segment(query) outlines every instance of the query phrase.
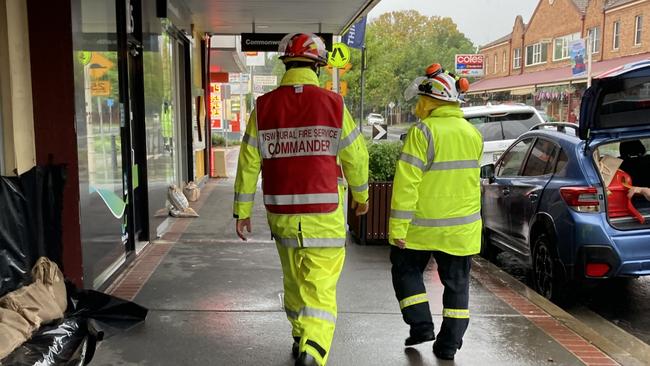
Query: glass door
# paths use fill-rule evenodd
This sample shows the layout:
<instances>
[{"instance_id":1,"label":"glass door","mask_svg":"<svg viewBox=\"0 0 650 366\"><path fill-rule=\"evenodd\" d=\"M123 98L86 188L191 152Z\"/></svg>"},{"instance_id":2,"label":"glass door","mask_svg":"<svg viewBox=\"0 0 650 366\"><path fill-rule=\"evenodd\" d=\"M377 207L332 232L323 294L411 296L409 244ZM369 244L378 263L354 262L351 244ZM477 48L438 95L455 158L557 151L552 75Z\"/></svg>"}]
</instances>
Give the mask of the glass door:
<instances>
[{"instance_id":1,"label":"glass door","mask_svg":"<svg viewBox=\"0 0 650 366\"><path fill-rule=\"evenodd\" d=\"M127 227L126 210L127 187L124 166L123 116L125 107L121 100L119 80L116 4L114 0L76 0L73 4L73 29L76 123L79 173L81 233L85 287L99 288L126 260Z\"/></svg>"}]
</instances>

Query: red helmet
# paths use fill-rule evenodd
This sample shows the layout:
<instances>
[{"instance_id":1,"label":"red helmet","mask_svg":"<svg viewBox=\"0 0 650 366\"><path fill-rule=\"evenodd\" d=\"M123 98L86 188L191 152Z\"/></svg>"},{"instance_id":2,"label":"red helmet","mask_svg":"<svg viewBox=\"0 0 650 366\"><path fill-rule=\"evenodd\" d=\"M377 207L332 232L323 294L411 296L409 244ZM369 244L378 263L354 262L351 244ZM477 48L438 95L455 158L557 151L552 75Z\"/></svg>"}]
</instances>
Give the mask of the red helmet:
<instances>
[{"instance_id":1,"label":"red helmet","mask_svg":"<svg viewBox=\"0 0 650 366\"><path fill-rule=\"evenodd\" d=\"M314 34L298 33L293 33L285 36L280 42L278 52L281 54L280 59L286 62L287 59L307 59L314 62L319 66L323 66L327 65L328 60L326 47L322 39Z\"/></svg>"}]
</instances>

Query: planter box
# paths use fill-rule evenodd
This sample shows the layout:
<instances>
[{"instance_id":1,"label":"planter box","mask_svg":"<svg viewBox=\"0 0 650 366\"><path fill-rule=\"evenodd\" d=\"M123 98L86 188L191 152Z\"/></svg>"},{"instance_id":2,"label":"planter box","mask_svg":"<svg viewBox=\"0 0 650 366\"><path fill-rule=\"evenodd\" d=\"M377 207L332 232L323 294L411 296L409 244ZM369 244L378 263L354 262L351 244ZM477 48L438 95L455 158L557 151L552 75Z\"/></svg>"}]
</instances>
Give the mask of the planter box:
<instances>
[{"instance_id":1,"label":"planter box","mask_svg":"<svg viewBox=\"0 0 650 366\"><path fill-rule=\"evenodd\" d=\"M393 182L374 182L369 184L369 211L367 215L360 217L355 216L354 211L351 207L351 204L348 205L348 223L352 236L358 244L388 244L388 239L389 221ZM352 203L352 198L349 194L349 202Z\"/></svg>"}]
</instances>

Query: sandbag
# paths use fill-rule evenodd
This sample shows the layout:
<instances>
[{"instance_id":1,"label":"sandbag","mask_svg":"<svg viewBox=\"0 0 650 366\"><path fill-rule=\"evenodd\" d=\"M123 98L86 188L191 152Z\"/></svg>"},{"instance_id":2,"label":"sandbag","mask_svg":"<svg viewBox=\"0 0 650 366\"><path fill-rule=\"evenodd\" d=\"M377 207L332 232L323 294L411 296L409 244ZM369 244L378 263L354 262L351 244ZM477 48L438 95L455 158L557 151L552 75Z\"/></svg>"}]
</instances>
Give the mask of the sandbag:
<instances>
[{"instance_id":1,"label":"sandbag","mask_svg":"<svg viewBox=\"0 0 650 366\"><path fill-rule=\"evenodd\" d=\"M26 286L25 286L0 298L0 307L16 311L37 327L43 324L47 324L55 320L62 318L64 312L57 303L54 297L48 288L44 283L38 281Z\"/></svg>"},{"instance_id":2,"label":"sandbag","mask_svg":"<svg viewBox=\"0 0 650 366\"><path fill-rule=\"evenodd\" d=\"M23 316L12 310L0 308L0 359L5 357L29 338L34 328Z\"/></svg>"},{"instance_id":3,"label":"sandbag","mask_svg":"<svg viewBox=\"0 0 650 366\"><path fill-rule=\"evenodd\" d=\"M192 181L190 181L190 182L186 184L183 190L183 192L187 199L191 202L195 202L199 199L200 195L200 190L197 184Z\"/></svg>"},{"instance_id":4,"label":"sandbag","mask_svg":"<svg viewBox=\"0 0 650 366\"><path fill-rule=\"evenodd\" d=\"M176 185L170 185L168 189L168 199L175 210L182 211L189 207L189 203L186 197Z\"/></svg>"},{"instance_id":5,"label":"sandbag","mask_svg":"<svg viewBox=\"0 0 650 366\"><path fill-rule=\"evenodd\" d=\"M53 262L47 258L41 257L32 269L32 277L35 282L40 282L44 284L52 296L56 304L58 305L61 312L65 312L67 308L67 295L64 277L58 266Z\"/></svg>"},{"instance_id":6,"label":"sandbag","mask_svg":"<svg viewBox=\"0 0 650 366\"><path fill-rule=\"evenodd\" d=\"M192 218L199 217L199 214L193 209L189 207L188 207L183 210L178 210L174 208L171 208L169 212L172 217L181 218Z\"/></svg>"}]
</instances>

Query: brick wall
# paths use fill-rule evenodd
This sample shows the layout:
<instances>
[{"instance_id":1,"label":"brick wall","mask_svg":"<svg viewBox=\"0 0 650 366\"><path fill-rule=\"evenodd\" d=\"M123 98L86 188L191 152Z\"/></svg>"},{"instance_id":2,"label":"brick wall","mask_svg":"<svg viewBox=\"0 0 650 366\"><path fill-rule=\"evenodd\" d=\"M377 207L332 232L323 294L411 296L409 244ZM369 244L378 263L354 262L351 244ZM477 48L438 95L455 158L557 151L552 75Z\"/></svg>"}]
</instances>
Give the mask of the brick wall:
<instances>
[{"instance_id":1,"label":"brick wall","mask_svg":"<svg viewBox=\"0 0 650 366\"><path fill-rule=\"evenodd\" d=\"M526 46L534 44L544 40L551 42L542 46L547 48L547 56L546 63L538 65L525 67L524 72L533 72L548 69L570 66L570 60L553 61L554 40L558 37L582 32L582 15L579 10L575 7L571 0L555 0L552 5L546 0L540 0L536 9L526 30L525 37L525 42ZM524 50L523 62L525 62L525 47Z\"/></svg>"},{"instance_id":2,"label":"brick wall","mask_svg":"<svg viewBox=\"0 0 650 366\"><path fill-rule=\"evenodd\" d=\"M515 23L513 27L513 31L511 37L511 57L513 57L516 49L519 48L521 57L520 66L519 68L515 69L511 59L511 74L514 75L522 73L525 60L524 33L525 35L525 25L521 16L516 16Z\"/></svg>"},{"instance_id":3,"label":"brick wall","mask_svg":"<svg viewBox=\"0 0 650 366\"><path fill-rule=\"evenodd\" d=\"M510 41L506 41L502 43L486 49L481 50L481 53L484 54L487 60L486 74L486 78L494 78L508 76L509 74L511 64L510 59ZM496 59L496 73L495 70L495 57ZM506 56L504 60L504 52ZM505 63L505 69L504 66L504 61Z\"/></svg>"},{"instance_id":4,"label":"brick wall","mask_svg":"<svg viewBox=\"0 0 650 366\"><path fill-rule=\"evenodd\" d=\"M609 59L649 52L650 52L650 1L642 1L631 6L624 6L608 10L605 14L605 27L604 32L603 55L604 59ZM640 45L634 45L635 35L635 18L639 15L643 17L643 25ZM620 37L618 50L613 49L613 34L614 24L616 21L620 22Z\"/></svg>"},{"instance_id":5,"label":"brick wall","mask_svg":"<svg viewBox=\"0 0 650 366\"><path fill-rule=\"evenodd\" d=\"M584 28L583 37L587 38L589 29L598 28L599 34L599 51L593 55L593 61L601 61L603 58L603 37L604 31L603 27L604 15L604 6L605 0L591 0L587 8L585 16Z\"/></svg>"}]
</instances>

